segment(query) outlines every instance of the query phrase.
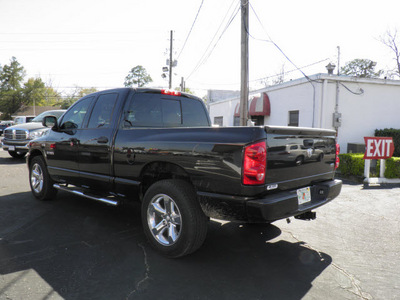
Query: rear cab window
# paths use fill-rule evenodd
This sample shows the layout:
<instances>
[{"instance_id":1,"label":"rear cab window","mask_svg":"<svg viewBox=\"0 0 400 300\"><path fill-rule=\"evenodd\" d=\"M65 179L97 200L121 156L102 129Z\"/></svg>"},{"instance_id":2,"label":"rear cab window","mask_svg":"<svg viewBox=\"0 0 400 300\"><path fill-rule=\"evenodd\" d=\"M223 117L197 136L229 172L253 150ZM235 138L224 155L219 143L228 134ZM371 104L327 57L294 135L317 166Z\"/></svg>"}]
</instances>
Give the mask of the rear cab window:
<instances>
[{"instance_id":1,"label":"rear cab window","mask_svg":"<svg viewBox=\"0 0 400 300\"><path fill-rule=\"evenodd\" d=\"M121 124L121 128L154 127L209 127L210 124L204 104L200 101L195 99L178 96L163 95L156 93L135 93L126 103L124 110L123 118Z\"/></svg>"}]
</instances>

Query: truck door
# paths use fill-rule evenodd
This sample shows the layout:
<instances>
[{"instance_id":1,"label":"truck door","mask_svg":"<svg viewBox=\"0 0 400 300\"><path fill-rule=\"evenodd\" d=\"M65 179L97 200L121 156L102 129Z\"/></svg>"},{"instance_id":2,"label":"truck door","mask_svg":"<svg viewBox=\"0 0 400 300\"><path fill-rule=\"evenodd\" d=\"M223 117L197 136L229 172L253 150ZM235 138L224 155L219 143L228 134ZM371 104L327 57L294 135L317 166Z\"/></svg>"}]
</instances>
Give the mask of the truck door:
<instances>
[{"instance_id":1,"label":"truck door","mask_svg":"<svg viewBox=\"0 0 400 300\"><path fill-rule=\"evenodd\" d=\"M81 179L81 184L100 189L109 189L111 186L111 165L113 134L115 129L114 122L116 122L118 111L117 107L119 93L112 92L99 95L94 105L86 127L81 130L80 141L78 153L78 162Z\"/></svg>"},{"instance_id":2,"label":"truck door","mask_svg":"<svg viewBox=\"0 0 400 300\"><path fill-rule=\"evenodd\" d=\"M69 182L73 184L79 182L79 173L77 161L77 153L80 141L80 134L84 121L87 117L86 114L94 98L95 97L89 97L79 101L70 108L65 114L60 121L59 131L50 130L48 134L48 142L50 145L50 150L46 153L48 162L49 172L54 176L60 180L66 179Z\"/></svg>"}]
</instances>

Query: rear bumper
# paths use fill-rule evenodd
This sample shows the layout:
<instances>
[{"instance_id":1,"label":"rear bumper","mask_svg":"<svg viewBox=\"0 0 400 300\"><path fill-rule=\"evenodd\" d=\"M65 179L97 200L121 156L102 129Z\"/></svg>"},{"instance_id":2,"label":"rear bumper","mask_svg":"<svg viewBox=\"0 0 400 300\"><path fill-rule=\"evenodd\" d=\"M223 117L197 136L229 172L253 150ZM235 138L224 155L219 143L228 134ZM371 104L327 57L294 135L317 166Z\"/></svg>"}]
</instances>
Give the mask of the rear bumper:
<instances>
[{"instance_id":1,"label":"rear bumper","mask_svg":"<svg viewBox=\"0 0 400 300\"><path fill-rule=\"evenodd\" d=\"M262 199L252 200L246 202L247 214L249 221L256 221L261 220L269 222L293 216L299 215L328 203L339 195L342 187L342 180L333 180L319 184L311 186L311 200L310 202L299 205L298 202L297 190L283 192L267 196Z\"/></svg>"},{"instance_id":2,"label":"rear bumper","mask_svg":"<svg viewBox=\"0 0 400 300\"><path fill-rule=\"evenodd\" d=\"M250 222L272 222L277 220L299 215L321 206L329 202L338 196L342 187L342 181L338 180L330 180L310 186L311 194L311 201L300 205L298 203L297 190L278 192L259 198L247 198L198 192L198 197L203 210L206 215L210 217L226 220Z\"/></svg>"}]
</instances>

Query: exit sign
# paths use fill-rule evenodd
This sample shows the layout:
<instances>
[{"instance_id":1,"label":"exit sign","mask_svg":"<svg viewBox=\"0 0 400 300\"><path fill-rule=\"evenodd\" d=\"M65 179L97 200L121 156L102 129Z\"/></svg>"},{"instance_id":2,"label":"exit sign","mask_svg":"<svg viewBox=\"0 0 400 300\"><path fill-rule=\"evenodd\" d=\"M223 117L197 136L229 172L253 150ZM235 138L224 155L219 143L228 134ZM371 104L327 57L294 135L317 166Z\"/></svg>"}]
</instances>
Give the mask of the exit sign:
<instances>
[{"instance_id":1,"label":"exit sign","mask_svg":"<svg viewBox=\"0 0 400 300\"><path fill-rule=\"evenodd\" d=\"M364 137L366 148L364 156L364 159L385 159L389 158L393 156L394 149L394 145L392 137Z\"/></svg>"}]
</instances>

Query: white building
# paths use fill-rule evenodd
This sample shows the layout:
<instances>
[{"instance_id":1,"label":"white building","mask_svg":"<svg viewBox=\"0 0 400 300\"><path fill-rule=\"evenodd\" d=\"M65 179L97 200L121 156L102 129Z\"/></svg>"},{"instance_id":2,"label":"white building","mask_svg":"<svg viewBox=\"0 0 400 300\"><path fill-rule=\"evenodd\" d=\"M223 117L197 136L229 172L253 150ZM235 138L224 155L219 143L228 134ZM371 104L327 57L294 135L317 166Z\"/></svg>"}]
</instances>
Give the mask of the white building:
<instances>
[{"instance_id":1,"label":"white building","mask_svg":"<svg viewBox=\"0 0 400 300\"><path fill-rule=\"evenodd\" d=\"M375 129L393 128L400 129L400 81L380 79L361 78L323 74L318 74L310 77L291 81L281 84L264 88L250 93L249 98L249 114L256 125L275 125L323 128L338 130L338 139L342 153L347 152L348 143L364 143L364 136L374 136ZM233 98L225 100L209 101L209 109L211 120L221 126L233 126L239 124L239 98Z\"/></svg>"}]
</instances>

